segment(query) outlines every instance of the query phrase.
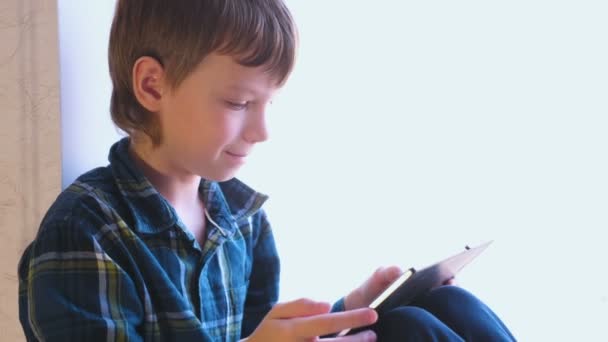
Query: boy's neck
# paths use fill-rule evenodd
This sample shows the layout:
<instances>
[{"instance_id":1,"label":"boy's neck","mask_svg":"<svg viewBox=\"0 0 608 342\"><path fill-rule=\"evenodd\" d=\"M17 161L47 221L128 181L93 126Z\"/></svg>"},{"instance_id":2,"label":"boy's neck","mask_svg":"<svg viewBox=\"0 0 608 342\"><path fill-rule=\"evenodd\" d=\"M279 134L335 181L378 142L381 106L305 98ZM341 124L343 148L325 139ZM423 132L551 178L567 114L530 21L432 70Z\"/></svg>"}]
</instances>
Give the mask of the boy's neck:
<instances>
[{"instance_id":1,"label":"boy's neck","mask_svg":"<svg viewBox=\"0 0 608 342\"><path fill-rule=\"evenodd\" d=\"M145 176L156 189L175 209L184 208L191 208L202 204L199 192L199 188L201 177L197 175L185 174L179 174L162 155L160 149L153 147L150 141L146 142L139 139L135 144L135 139L131 139L129 151L135 163Z\"/></svg>"}]
</instances>

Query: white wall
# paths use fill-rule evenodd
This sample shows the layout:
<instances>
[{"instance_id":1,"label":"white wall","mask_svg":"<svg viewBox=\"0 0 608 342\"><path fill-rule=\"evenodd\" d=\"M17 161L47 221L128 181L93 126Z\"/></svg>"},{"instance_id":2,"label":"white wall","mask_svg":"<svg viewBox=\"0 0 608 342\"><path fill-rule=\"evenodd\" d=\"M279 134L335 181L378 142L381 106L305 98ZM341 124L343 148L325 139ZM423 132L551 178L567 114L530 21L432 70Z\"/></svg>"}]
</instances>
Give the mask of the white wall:
<instances>
[{"instance_id":1,"label":"white wall","mask_svg":"<svg viewBox=\"0 0 608 342\"><path fill-rule=\"evenodd\" d=\"M283 257L283 300L303 296L332 300L348 291L381 264L422 266L463 248L493 238L496 243L460 275L459 282L490 304L522 341L607 340L608 332L600 327L608 316L607 239L600 232L608 226L607 94L608 88L607 4L598 0L558 1L524 0L504 2L470 1L405 2L384 0L373 1L289 1L299 25L302 39L300 57L292 79L270 111L271 141L260 148L240 177L271 196L268 207ZM109 86L106 58L107 36L113 5L106 1L82 3L65 0L60 2L61 18L64 134L74 134L67 122L86 133L64 147L64 184L91 166L105 164L109 144L117 138L108 115Z\"/></svg>"},{"instance_id":2,"label":"white wall","mask_svg":"<svg viewBox=\"0 0 608 342\"><path fill-rule=\"evenodd\" d=\"M120 138L118 130L114 128L109 112L109 106L111 91L107 53L109 34L114 8L114 1L100 0L92 1L58 0L61 74L62 146L62 184L64 188L83 172L98 166L106 166L109 148L113 142Z\"/></svg>"}]
</instances>

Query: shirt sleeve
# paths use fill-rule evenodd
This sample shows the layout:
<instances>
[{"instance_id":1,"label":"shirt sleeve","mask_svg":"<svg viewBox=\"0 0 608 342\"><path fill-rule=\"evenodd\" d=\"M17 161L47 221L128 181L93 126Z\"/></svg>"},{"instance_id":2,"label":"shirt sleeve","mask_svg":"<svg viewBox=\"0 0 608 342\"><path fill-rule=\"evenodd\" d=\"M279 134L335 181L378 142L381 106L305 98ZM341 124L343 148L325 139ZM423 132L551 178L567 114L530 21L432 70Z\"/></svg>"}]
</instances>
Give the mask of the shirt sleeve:
<instances>
[{"instance_id":1,"label":"shirt sleeve","mask_svg":"<svg viewBox=\"0 0 608 342\"><path fill-rule=\"evenodd\" d=\"M331 312L340 312L345 311L344 301L344 297L342 298L341 298L336 302L332 305Z\"/></svg>"},{"instance_id":2,"label":"shirt sleeve","mask_svg":"<svg viewBox=\"0 0 608 342\"><path fill-rule=\"evenodd\" d=\"M263 210L252 217L252 227L254 234L253 258L248 290L245 305L241 336L246 337L251 334L270 310L277 302L279 293L280 263L271 227Z\"/></svg>"},{"instance_id":3,"label":"shirt sleeve","mask_svg":"<svg viewBox=\"0 0 608 342\"><path fill-rule=\"evenodd\" d=\"M28 341L85 341L89 342L102 341L143 341L136 329L141 325L144 315L144 310L139 299L133 282L127 274L112 258L109 254L114 246L109 242L113 239L111 230L104 231L103 227L91 227L92 223L77 219L67 219L48 227L43 227L39 235L26 251L19 266L20 286L20 318Z\"/></svg>"}]
</instances>

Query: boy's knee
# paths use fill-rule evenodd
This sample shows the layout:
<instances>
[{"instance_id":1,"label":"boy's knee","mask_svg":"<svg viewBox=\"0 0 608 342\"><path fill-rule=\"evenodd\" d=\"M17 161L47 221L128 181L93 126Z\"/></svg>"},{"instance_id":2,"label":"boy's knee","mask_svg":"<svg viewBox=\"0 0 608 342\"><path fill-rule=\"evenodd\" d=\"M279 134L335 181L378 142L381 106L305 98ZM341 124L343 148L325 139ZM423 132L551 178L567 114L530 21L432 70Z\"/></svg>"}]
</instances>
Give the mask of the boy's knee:
<instances>
[{"instance_id":1,"label":"boy's knee","mask_svg":"<svg viewBox=\"0 0 608 342\"><path fill-rule=\"evenodd\" d=\"M402 325L415 325L413 326L427 325L434 317L427 311L421 308L412 306L401 306L390 311L381 318L388 322Z\"/></svg>"},{"instance_id":2,"label":"boy's knee","mask_svg":"<svg viewBox=\"0 0 608 342\"><path fill-rule=\"evenodd\" d=\"M448 285L441 286L430 291L413 302L412 305L419 307L429 312L443 321L446 320L451 321L456 320L470 314L474 314L485 310L483 303L469 292L461 287Z\"/></svg>"},{"instance_id":3,"label":"boy's knee","mask_svg":"<svg viewBox=\"0 0 608 342\"><path fill-rule=\"evenodd\" d=\"M426 339L432 337L441 336L445 334L444 330L447 328L439 320L426 310L417 307L409 306L403 306L394 309L382 316L375 329L378 336L378 340L383 341L404 341Z\"/></svg>"},{"instance_id":4,"label":"boy's knee","mask_svg":"<svg viewBox=\"0 0 608 342\"><path fill-rule=\"evenodd\" d=\"M460 287L451 285L444 285L436 288L432 290L426 295L427 299L438 302L443 303L447 303L451 301L474 300L476 301L478 299L466 290Z\"/></svg>"}]
</instances>

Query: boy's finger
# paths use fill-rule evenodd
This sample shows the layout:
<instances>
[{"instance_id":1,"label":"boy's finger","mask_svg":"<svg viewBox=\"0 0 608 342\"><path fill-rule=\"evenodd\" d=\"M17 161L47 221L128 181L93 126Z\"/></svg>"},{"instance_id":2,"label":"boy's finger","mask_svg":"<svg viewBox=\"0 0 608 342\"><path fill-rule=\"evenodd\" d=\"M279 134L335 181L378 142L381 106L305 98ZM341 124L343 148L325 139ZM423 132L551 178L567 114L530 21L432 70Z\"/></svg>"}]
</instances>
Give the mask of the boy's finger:
<instances>
[{"instance_id":1,"label":"boy's finger","mask_svg":"<svg viewBox=\"0 0 608 342\"><path fill-rule=\"evenodd\" d=\"M444 282L443 285L457 285L456 279L453 277L449 279Z\"/></svg>"},{"instance_id":2,"label":"boy's finger","mask_svg":"<svg viewBox=\"0 0 608 342\"><path fill-rule=\"evenodd\" d=\"M389 284L396 280L403 272L400 267L396 266L385 267L383 274L383 280L385 284Z\"/></svg>"},{"instance_id":3,"label":"boy's finger","mask_svg":"<svg viewBox=\"0 0 608 342\"><path fill-rule=\"evenodd\" d=\"M300 317L306 317L308 316L325 314L329 312L331 308L330 303L317 302L310 299L304 298L288 302L276 304L268 315L272 318L285 319Z\"/></svg>"},{"instance_id":4,"label":"boy's finger","mask_svg":"<svg viewBox=\"0 0 608 342\"><path fill-rule=\"evenodd\" d=\"M368 286L369 286L365 291L366 295L371 298L367 298L371 302L372 299L378 295L400 276L404 272L397 266L392 266L388 267L381 267L375 272L371 282Z\"/></svg>"},{"instance_id":5,"label":"boy's finger","mask_svg":"<svg viewBox=\"0 0 608 342\"><path fill-rule=\"evenodd\" d=\"M324 314L296 319L293 322L296 336L303 338L333 334L348 328L353 328L367 326L376 322L377 318L377 313L373 310L365 308L356 310L334 313Z\"/></svg>"}]
</instances>

